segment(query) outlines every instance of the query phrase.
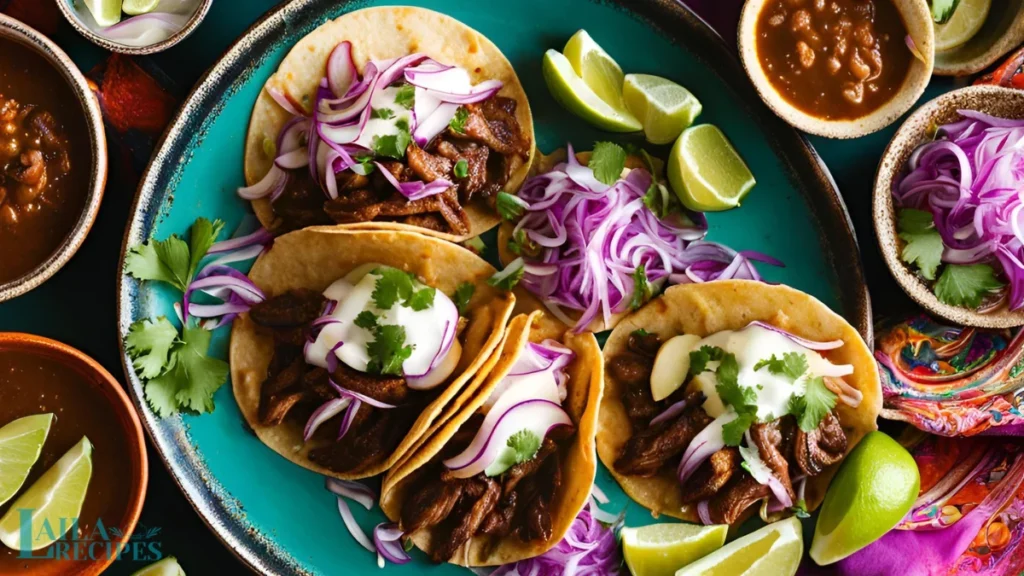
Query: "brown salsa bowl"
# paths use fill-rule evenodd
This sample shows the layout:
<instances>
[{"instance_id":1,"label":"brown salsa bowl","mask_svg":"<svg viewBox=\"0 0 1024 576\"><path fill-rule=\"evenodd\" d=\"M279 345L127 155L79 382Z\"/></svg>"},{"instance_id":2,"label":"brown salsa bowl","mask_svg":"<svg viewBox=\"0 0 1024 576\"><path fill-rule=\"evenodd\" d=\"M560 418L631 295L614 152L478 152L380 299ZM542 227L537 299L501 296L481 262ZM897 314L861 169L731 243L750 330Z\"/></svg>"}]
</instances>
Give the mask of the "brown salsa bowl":
<instances>
[{"instance_id":1,"label":"brown salsa bowl","mask_svg":"<svg viewBox=\"0 0 1024 576\"><path fill-rule=\"evenodd\" d=\"M841 105L851 108L842 98L838 87L845 86L853 67L852 55L860 50L856 44L858 21L853 26L854 33L841 41L834 22L829 29L824 26L833 16L826 7L823 12L814 8L815 0L747 0L742 11L738 28L738 47L744 68L763 101L782 119L804 132L830 138L854 138L875 132L891 124L912 107L927 87L934 65L934 31L927 0L873 0L879 12L884 11L870 26L876 49L880 51L881 67L871 66L871 78L860 77L858 103L852 110L842 110ZM814 100L819 113L814 113L782 93L785 89L795 94L802 89L806 92L800 97L806 101ZM798 39L802 37L797 31L801 25L810 27L819 48L813 49ZM903 38L889 32L894 17L887 14L898 15L902 22ZM797 24L796 12L810 13L810 23ZM789 70L780 65L772 70L772 77L765 68L765 62L786 63ZM804 60L802 49L813 53L800 71L795 62ZM913 57L906 44L908 35L921 57ZM837 53L840 41L854 46L849 52ZM768 17L778 12L786 13L781 24ZM901 64L897 67L890 66L894 57ZM806 93L812 86L823 91ZM852 0L837 0L841 5L849 4ZM828 69L834 59L837 70ZM901 80L896 70L904 69ZM874 91L865 89L865 85L879 89ZM821 112L827 105L832 107L826 112ZM787 51L787 59L780 58Z\"/></svg>"},{"instance_id":2,"label":"brown salsa bowl","mask_svg":"<svg viewBox=\"0 0 1024 576\"><path fill-rule=\"evenodd\" d=\"M66 558L18 558L19 553L0 544L0 574L21 574L27 576L95 576L101 574L117 557L106 551L111 544L123 541L128 547L142 510L148 482L148 463L142 426L135 408L117 380L96 361L73 347L47 338L23 333L0 332L0 426L22 417L42 413L53 413L54 417L40 456L18 494L0 508L0 514L6 513L35 480L84 435L93 443L93 471L79 519L79 533L85 535L72 539L69 532L51 548L79 541L80 556L76 559L69 553ZM41 549L32 554L44 557L51 549ZM105 536L96 536L101 519ZM125 558L132 559L132 550L124 551Z\"/></svg>"},{"instance_id":3,"label":"brown salsa bowl","mask_svg":"<svg viewBox=\"0 0 1024 576\"><path fill-rule=\"evenodd\" d=\"M51 216L40 213L34 217L61 218L60 224L51 223L50 242L54 247L32 257L35 264L22 265L12 274L4 274L0 265L0 302L14 298L35 288L51 277L69 261L83 243L98 213L107 177L107 148L101 111L98 101L87 80L71 60L60 48L41 33L13 18L0 14L0 45L5 44L40 62L45 62L50 69L37 71L36 77L50 79L44 89L57 94L60 102L70 102L70 110L54 109L54 115L69 119L78 130L65 135L75 146L70 164L72 172L66 172L63 185L59 178L52 178L47 186L61 185L65 188L77 188L69 196L74 196L75 213L67 213L72 209L66 207L63 215L56 208ZM6 242L25 246L25 240L7 238ZM19 56L12 59L26 67L32 66ZM0 69L4 74L24 71ZM80 114L73 104L80 106Z\"/></svg>"}]
</instances>

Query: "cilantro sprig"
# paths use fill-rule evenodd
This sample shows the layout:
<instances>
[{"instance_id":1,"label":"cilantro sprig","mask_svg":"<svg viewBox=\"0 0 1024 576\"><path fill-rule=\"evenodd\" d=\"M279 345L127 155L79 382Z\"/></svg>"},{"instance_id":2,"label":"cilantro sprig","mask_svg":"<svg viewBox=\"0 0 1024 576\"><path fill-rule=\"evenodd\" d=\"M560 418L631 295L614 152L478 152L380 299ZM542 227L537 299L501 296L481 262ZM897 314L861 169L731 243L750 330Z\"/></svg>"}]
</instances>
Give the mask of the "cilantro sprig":
<instances>
[{"instance_id":1,"label":"cilantro sprig","mask_svg":"<svg viewBox=\"0 0 1024 576\"><path fill-rule=\"evenodd\" d=\"M406 340L405 328L399 325L381 324L375 324L372 329L375 339L367 344L367 352L370 358L367 367L368 372L378 374L403 376L402 364L411 356L414 346L405 344Z\"/></svg>"},{"instance_id":2,"label":"cilantro sprig","mask_svg":"<svg viewBox=\"0 0 1024 576\"><path fill-rule=\"evenodd\" d=\"M801 429L805 432L810 432L816 429L824 418L836 405L838 398L836 394L831 391L825 386L824 377L810 378L806 383L804 396L792 396L788 408L789 413L795 416Z\"/></svg>"},{"instance_id":3,"label":"cilantro sprig","mask_svg":"<svg viewBox=\"0 0 1024 576\"><path fill-rule=\"evenodd\" d=\"M540 449L543 439L529 429L522 429L509 437L504 448L493 462L485 471L485 475L493 477L502 474L514 465L533 459Z\"/></svg>"},{"instance_id":4,"label":"cilantro sprig","mask_svg":"<svg viewBox=\"0 0 1024 576\"><path fill-rule=\"evenodd\" d=\"M652 298L653 288L647 277L644 263L640 264L634 271L632 276L634 281L634 287L629 307L635 311Z\"/></svg>"},{"instance_id":5,"label":"cilantro sprig","mask_svg":"<svg viewBox=\"0 0 1024 576\"><path fill-rule=\"evenodd\" d=\"M417 289L414 283L414 275L398 269L389 267L381 267L374 270L373 274L379 276L371 296L376 307L381 310L389 310L397 303L417 311L425 310L431 307L437 290L430 286Z\"/></svg>"},{"instance_id":6,"label":"cilantro sprig","mask_svg":"<svg viewBox=\"0 0 1024 576\"><path fill-rule=\"evenodd\" d=\"M589 162L589 166L593 172L596 179L601 182L610 186L618 181L625 166L627 154L625 149L620 145L609 142L596 142Z\"/></svg>"},{"instance_id":7,"label":"cilantro sprig","mask_svg":"<svg viewBox=\"0 0 1024 576\"><path fill-rule=\"evenodd\" d=\"M405 158L407 149L412 142L412 138L408 121L404 117L396 121L395 125L398 130L397 134L381 135L374 136L371 142L371 147L377 157L388 157L400 160Z\"/></svg>"},{"instance_id":8,"label":"cilantro sprig","mask_svg":"<svg viewBox=\"0 0 1024 576\"><path fill-rule=\"evenodd\" d=\"M476 288L475 284L467 281L459 285L456 290L454 296L454 301L458 310L461 315L465 313L471 300Z\"/></svg>"},{"instance_id":9,"label":"cilantro sprig","mask_svg":"<svg viewBox=\"0 0 1024 576\"><path fill-rule=\"evenodd\" d=\"M454 132L461 134L465 134L465 126L469 117L469 111L464 107L459 107L449 124L450 129Z\"/></svg>"},{"instance_id":10,"label":"cilantro sprig","mask_svg":"<svg viewBox=\"0 0 1024 576\"><path fill-rule=\"evenodd\" d=\"M1004 283L997 278L993 267L987 264L960 265L954 264L947 264L933 288L935 293L939 300L950 305L977 308L988 293L1003 287Z\"/></svg>"}]
</instances>

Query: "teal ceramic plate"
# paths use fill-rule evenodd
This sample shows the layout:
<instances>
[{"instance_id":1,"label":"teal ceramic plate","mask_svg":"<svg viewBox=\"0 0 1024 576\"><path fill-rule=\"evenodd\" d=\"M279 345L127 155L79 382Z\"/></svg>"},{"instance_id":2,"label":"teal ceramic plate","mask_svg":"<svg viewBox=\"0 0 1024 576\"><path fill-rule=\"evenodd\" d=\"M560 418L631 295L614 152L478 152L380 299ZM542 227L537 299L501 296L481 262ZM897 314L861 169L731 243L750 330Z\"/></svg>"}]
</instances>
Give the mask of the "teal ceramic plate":
<instances>
[{"instance_id":1,"label":"teal ceramic plate","mask_svg":"<svg viewBox=\"0 0 1024 576\"><path fill-rule=\"evenodd\" d=\"M741 209L710 216L710 238L740 249L758 249L786 261L786 269L762 268L768 280L788 284L815 295L848 318L870 342L870 306L851 223L830 176L806 141L763 106L726 45L701 20L674 2L625 0L621 4L586 0L526 0L482 3L476 0L417 0L412 3L452 15L491 38L513 63L530 97L539 145L546 152L572 141L580 149L588 149L594 141L612 139L562 110L549 95L541 75L541 58L546 48L561 48L573 33L584 27L628 71L658 74L685 84L705 105L700 121L719 125L748 163L759 182ZM321 477L284 460L247 431L227 384L215 395L216 411L206 416L158 419L144 402L142 385L122 355L131 389L152 440L185 494L212 529L241 560L260 573L277 574L377 573L376 558L359 547L348 535ZM378 2L340 2L336 0L297 0L270 13L247 32L200 82L166 135L143 178L123 245L185 232L198 216L222 218L231 230L249 210L233 191L242 183L243 146L251 108L263 84L294 43L325 20ZM123 276L119 280L119 329L122 336L136 319L162 315L172 317L173 295ZM650 523L650 513L628 500L603 468L597 482L611 498L609 510L627 509L627 522L634 525ZM387 574L461 574L462 568L431 565L417 552L414 563L388 567ZM229 331L222 329L215 335L214 352L225 357ZM380 512L363 513L356 516L367 530L384 519ZM618 141L641 142L635 135Z\"/></svg>"}]
</instances>

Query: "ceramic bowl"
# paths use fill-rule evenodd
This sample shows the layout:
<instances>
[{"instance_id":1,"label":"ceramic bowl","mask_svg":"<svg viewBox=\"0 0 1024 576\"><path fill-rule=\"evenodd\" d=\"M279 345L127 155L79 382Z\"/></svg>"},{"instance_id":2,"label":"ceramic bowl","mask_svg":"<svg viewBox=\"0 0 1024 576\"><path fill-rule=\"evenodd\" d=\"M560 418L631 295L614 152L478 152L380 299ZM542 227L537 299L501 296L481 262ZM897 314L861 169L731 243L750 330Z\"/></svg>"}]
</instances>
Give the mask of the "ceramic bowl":
<instances>
[{"instance_id":1,"label":"ceramic bowl","mask_svg":"<svg viewBox=\"0 0 1024 576\"><path fill-rule=\"evenodd\" d=\"M974 74L990 66L1024 41L1024 0L994 0L982 29L964 45L948 51L936 52L935 59L934 74L941 75L961 76Z\"/></svg>"},{"instance_id":2,"label":"ceramic bowl","mask_svg":"<svg viewBox=\"0 0 1024 576\"><path fill-rule=\"evenodd\" d=\"M95 44L110 51L131 55L147 55L163 51L175 45L190 35L204 19L212 5L214 0L197 0L198 6L182 28L166 39L152 44L137 46L121 43L107 38L95 32L90 25L92 20L88 10L80 0L56 0L57 5L64 16L73 27L83 36Z\"/></svg>"},{"instance_id":3,"label":"ceramic bowl","mask_svg":"<svg viewBox=\"0 0 1024 576\"><path fill-rule=\"evenodd\" d=\"M68 85L60 89L71 90L80 104L88 133L91 151L92 163L89 173L89 186L81 215L63 242L47 259L23 276L6 283L0 283L0 302L13 298L34 289L52 276L70 260L84 241L99 211L107 176L108 162L107 147L102 116L98 101L87 80L68 56L54 43L41 33L17 20L0 14L0 37L15 41L30 48L39 54L62 74Z\"/></svg>"},{"instance_id":4,"label":"ceramic bowl","mask_svg":"<svg viewBox=\"0 0 1024 576\"><path fill-rule=\"evenodd\" d=\"M756 43L756 27L759 14L766 6L779 0L747 0L743 8L738 29L738 44L742 62L747 74L764 102L781 118L798 129L820 136L843 139L860 137L879 130L891 124L909 109L923 93L931 77L934 60L934 31L927 0L875 0L880 1L892 1L900 13L909 35L925 60L912 59L910 69L899 91L886 103L869 114L855 119L833 120L823 119L804 112L787 101L773 86L761 65Z\"/></svg>"},{"instance_id":5,"label":"ceramic bowl","mask_svg":"<svg viewBox=\"0 0 1024 576\"><path fill-rule=\"evenodd\" d=\"M981 313L971 309L949 305L939 301L930 288L900 257L901 248L896 225L896 211L891 191L895 179L916 147L930 140L929 131L934 126L959 120L958 109L971 109L996 116L1024 120L1024 92L995 86L971 86L947 93L923 105L910 116L897 131L884 152L876 175L873 199L873 213L876 232L881 251L890 270L905 292L919 304L934 314L958 324L988 328L1005 328L1024 325L1024 311L1011 312L1005 306L991 312Z\"/></svg>"},{"instance_id":6,"label":"ceramic bowl","mask_svg":"<svg viewBox=\"0 0 1024 576\"><path fill-rule=\"evenodd\" d=\"M41 357L74 371L91 389L89 395L111 408L116 420L117 433L124 441L125 453L117 452L115 461L123 463L129 474L127 504L121 518L103 518L107 526L117 526L125 542L129 541L141 514L148 484L148 462L144 435L140 420L135 408L119 382L96 361L73 347L44 337L20 333L0 332L0 351L21 353ZM104 553L76 559L55 560L43 559L27 562L23 574L30 576L99 576L117 557ZM87 501L105 487L92 482L86 497ZM96 445L93 462L103 447Z\"/></svg>"}]
</instances>

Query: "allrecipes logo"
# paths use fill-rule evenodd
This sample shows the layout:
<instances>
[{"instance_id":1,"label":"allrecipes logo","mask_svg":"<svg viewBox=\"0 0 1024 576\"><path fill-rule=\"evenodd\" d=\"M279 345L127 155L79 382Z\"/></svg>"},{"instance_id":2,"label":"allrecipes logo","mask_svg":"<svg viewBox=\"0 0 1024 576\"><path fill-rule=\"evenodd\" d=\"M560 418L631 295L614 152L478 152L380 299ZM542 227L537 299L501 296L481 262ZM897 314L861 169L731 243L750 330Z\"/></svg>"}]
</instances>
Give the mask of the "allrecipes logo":
<instances>
[{"instance_id":1,"label":"allrecipes logo","mask_svg":"<svg viewBox=\"0 0 1024 576\"><path fill-rule=\"evenodd\" d=\"M107 527L100 518L88 533L81 532L78 518L61 518L57 523L46 519L32 522L33 510L19 509L21 547L18 559L50 559L80 561L105 559L126 560L137 562L154 562L163 558L162 543L157 539L161 527L146 527L139 524L130 539L126 539L122 530L117 527ZM32 550L32 542L53 541L51 545L38 550Z\"/></svg>"}]
</instances>

